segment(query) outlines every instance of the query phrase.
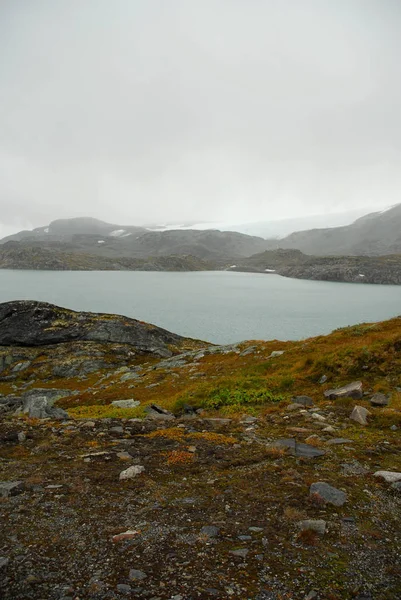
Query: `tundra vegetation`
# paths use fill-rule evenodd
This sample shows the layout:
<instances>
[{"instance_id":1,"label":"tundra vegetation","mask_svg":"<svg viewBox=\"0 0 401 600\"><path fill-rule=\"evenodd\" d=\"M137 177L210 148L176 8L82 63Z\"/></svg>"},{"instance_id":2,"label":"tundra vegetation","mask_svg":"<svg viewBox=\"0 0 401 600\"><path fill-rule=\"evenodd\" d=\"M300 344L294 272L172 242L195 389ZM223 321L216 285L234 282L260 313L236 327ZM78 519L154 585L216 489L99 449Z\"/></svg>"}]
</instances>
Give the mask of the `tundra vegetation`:
<instances>
[{"instance_id":1,"label":"tundra vegetation","mask_svg":"<svg viewBox=\"0 0 401 600\"><path fill-rule=\"evenodd\" d=\"M57 342L23 346L3 339L0 351L1 462L3 535L0 543L1 593L5 599L143 598L164 599L224 598L262 600L346 600L357 599L392 600L401 596L400 542L401 538L401 318L339 329L328 335L295 342L249 341L229 346L215 346L150 328L139 347L128 337L112 341L91 334L124 319L117 316L87 315L50 307L45 328L47 337L56 329ZM81 334L65 342L61 333L69 332L72 323Z\"/></svg>"}]
</instances>

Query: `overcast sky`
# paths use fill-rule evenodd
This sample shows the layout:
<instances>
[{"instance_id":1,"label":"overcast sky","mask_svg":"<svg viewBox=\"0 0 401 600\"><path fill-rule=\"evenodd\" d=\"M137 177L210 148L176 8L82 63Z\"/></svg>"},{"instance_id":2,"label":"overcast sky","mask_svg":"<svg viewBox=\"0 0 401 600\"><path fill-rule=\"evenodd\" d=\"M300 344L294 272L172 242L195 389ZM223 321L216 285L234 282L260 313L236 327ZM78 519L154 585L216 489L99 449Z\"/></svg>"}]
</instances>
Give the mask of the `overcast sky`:
<instances>
[{"instance_id":1,"label":"overcast sky","mask_svg":"<svg viewBox=\"0 0 401 600\"><path fill-rule=\"evenodd\" d=\"M88 215L126 224L188 220L253 221L366 207L384 207L401 201L401 1L395 0L0 0L0 222L4 233L24 227L42 225L57 217Z\"/></svg>"}]
</instances>

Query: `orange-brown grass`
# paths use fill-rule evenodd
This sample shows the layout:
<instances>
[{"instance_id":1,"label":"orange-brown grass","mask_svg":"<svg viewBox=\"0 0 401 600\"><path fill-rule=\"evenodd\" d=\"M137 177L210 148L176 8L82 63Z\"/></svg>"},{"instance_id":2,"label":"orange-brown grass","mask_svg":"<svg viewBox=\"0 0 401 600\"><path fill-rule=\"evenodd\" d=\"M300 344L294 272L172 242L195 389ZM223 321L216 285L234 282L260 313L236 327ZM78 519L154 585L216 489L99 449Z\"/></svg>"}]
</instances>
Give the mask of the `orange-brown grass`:
<instances>
[{"instance_id":1,"label":"orange-brown grass","mask_svg":"<svg viewBox=\"0 0 401 600\"><path fill-rule=\"evenodd\" d=\"M167 465L182 465L192 463L194 459L194 454L185 450L174 450L164 454L167 456Z\"/></svg>"},{"instance_id":2,"label":"orange-brown grass","mask_svg":"<svg viewBox=\"0 0 401 600\"><path fill-rule=\"evenodd\" d=\"M187 437L194 439L199 439L207 441L212 443L219 444L234 444L238 442L238 440L232 436L230 436L213 432L199 432L195 433L190 433Z\"/></svg>"},{"instance_id":3,"label":"orange-brown grass","mask_svg":"<svg viewBox=\"0 0 401 600\"><path fill-rule=\"evenodd\" d=\"M298 534L297 538L302 544L310 546L315 546L317 545L319 540L318 538L318 534L314 531L310 529L304 529Z\"/></svg>"},{"instance_id":4,"label":"orange-brown grass","mask_svg":"<svg viewBox=\"0 0 401 600\"><path fill-rule=\"evenodd\" d=\"M183 441L185 432L180 428L171 428L167 429L162 429L156 430L147 434L143 436L151 439L158 438L163 438L171 440L179 441Z\"/></svg>"},{"instance_id":5,"label":"orange-brown grass","mask_svg":"<svg viewBox=\"0 0 401 600\"><path fill-rule=\"evenodd\" d=\"M300 510L295 507L288 506L284 508L283 515L283 516L285 520L290 521L298 521L306 518L306 512L302 510Z\"/></svg>"}]
</instances>

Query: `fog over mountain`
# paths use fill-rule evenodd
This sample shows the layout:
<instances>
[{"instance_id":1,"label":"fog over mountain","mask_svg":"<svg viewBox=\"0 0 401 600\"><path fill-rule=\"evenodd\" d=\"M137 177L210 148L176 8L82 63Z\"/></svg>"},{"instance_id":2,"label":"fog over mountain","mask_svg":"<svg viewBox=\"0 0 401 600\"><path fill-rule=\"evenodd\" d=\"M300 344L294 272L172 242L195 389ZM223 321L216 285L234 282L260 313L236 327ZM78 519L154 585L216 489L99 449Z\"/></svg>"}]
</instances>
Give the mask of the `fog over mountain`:
<instances>
[{"instance_id":1,"label":"fog over mountain","mask_svg":"<svg viewBox=\"0 0 401 600\"><path fill-rule=\"evenodd\" d=\"M398 74L401 51L401 3L397 0L305 0L259 1L131 0L37 0L33 2L2 1L0 5L0 237L61 218L89 215L113 223L135 224L187 222L253 223L387 207L400 201L401 177L401 80Z\"/></svg>"}]
</instances>

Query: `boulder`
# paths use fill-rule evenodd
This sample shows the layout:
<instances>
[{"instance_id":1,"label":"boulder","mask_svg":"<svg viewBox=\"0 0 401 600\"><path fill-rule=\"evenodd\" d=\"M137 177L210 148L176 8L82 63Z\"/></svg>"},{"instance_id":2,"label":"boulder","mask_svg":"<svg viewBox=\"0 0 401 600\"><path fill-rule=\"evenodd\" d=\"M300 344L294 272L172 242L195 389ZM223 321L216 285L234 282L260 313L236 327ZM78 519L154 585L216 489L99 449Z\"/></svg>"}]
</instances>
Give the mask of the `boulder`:
<instances>
[{"instance_id":1,"label":"boulder","mask_svg":"<svg viewBox=\"0 0 401 600\"><path fill-rule=\"evenodd\" d=\"M147 414L147 418L159 420L174 420L175 416L171 413L165 409L155 404L151 404L151 405L145 408L145 413Z\"/></svg>"},{"instance_id":2,"label":"boulder","mask_svg":"<svg viewBox=\"0 0 401 600\"><path fill-rule=\"evenodd\" d=\"M292 402L298 404L300 404L304 406L313 406L314 404L314 402L312 398L308 396L302 395L301 396L297 396L292 398Z\"/></svg>"},{"instance_id":3,"label":"boulder","mask_svg":"<svg viewBox=\"0 0 401 600\"><path fill-rule=\"evenodd\" d=\"M330 485L325 482L315 482L310 487L310 497L317 497L326 503L328 503L338 507L342 506L346 502L347 498L346 493Z\"/></svg>"},{"instance_id":4,"label":"boulder","mask_svg":"<svg viewBox=\"0 0 401 600\"><path fill-rule=\"evenodd\" d=\"M145 468L144 466L138 465L133 465L120 473L119 478L121 480L132 479L134 478L143 472L144 472Z\"/></svg>"},{"instance_id":5,"label":"boulder","mask_svg":"<svg viewBox=\"0 0 401 600\"><path fill-rule=\"evenodd\" d=\"M374 476L382 479L386 482L389 483L393 483L401 481L401 472L383 471L378 471L374 473Z\"/></svg>"},{"instance_id":6,"label":"boulder","mask_svg":"<svg viewBox=\"0 0 401 600\"><path fill-rule=\"evenodd\" d=\"M132 408L136 407L140 405L140 402L136 400L132 399L128 399L124 400L116 400L111 402L112 405L117 407L120 408Z\"/></svg>"},{"instance_id":7,"label":"boulder","mask_svg":"<svg viewBox=\"0 0 401 600\"><path fill-rule=\"evenodd\" d=\"M54 406L54 402L59 398L70 394L70 391L60 395L59 390L35 389L23 394L23 403L22 408L17 410L17 414L21 413L26 414L31 418L43 419L47 418L56 419L68 419L69 417L68 413L61 408Z\"/></svg>"},{"instance_id":8,"label":"boulder","mask_svg":"<svg viewBox=\"0 0 401 600\"><path fill-rule=\"evenodd\" d=\"M303 443L298 442L292 438L287 439L280 439L276 441L273 445L275 447L284 448L288 449L291 454L297 457L312 458L316 458L325 455L325 451L319 449L313 446Z\"/></svg>"},{"instance_id":9,"label":"boulder","mask_svg":"<svg viewBox=\"0 0 401 600\"><path fill-rule=\"evenodd\" d=\"M5 482L0 482L0 497L6 498L10 496L14 496L20 494L25 490L25 486L24 482L20 481L7 481Z\"/></svg>"},{"instance_id":10,"label":"boulder","mask_svg":"<svg viewBox=\"0 0 401 600\"><path fill-rule=\"evenodd\" d=\"M357 381L349 384L345 386L335 389L330 389L325 391L324 395L326 398L335 400L335 399L348 397L358 399L362 398L363 394L363 385L361 381Z\"/></svg>"},{"instance_id":11,"label":"boulder","mask_svg":"<svg viewBox=\"0 0 401 600\"><path fill-rule=\"evenodd\" d=\"M386 395L382 393L376 393L370 398L370 402L372 406L379 407L384 407L388 405L390 401L389 397Z\"/></svg>"},{"instance_id":12,"label":"boulder","mask_svg":"<svg viewBox=\"0 0 401 600\"><path fill-rule=\"evenodd\" d=\"M359 405L355 406L350 416L350 419L362 425L367 425L368 423L367 418L371 413L365 408Z\"/></svg>"},{"instance_id":13,"label":"boulder","mask_svg":"<svg viewBox=\"0 0 401 600\"><path fill-rule=\"evenodd\" d=\"M158 327L133 319L117 315L79 312L56 306L46 302L19 300L0 304L0 346L41 346L80 341L121 344L129 345L139 352L151 354L165 358L172 356L175 349L184 346L188 339ZM191 340L192 346L196 345L196 340Z\"/></svg>"},{"instance_id":14,"label":"boulder","mask_svg":"<svg viewBox=\"0 0 401 600\"><path fill-rule=\"evenodd\" d=\"M268 358L275 358L280 356L284 354L285 351L275 351L271 352L271 353Z\"/></svg>"}]
</instances>

